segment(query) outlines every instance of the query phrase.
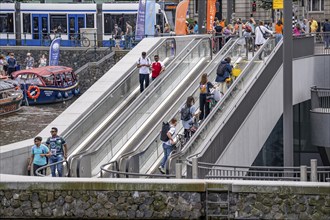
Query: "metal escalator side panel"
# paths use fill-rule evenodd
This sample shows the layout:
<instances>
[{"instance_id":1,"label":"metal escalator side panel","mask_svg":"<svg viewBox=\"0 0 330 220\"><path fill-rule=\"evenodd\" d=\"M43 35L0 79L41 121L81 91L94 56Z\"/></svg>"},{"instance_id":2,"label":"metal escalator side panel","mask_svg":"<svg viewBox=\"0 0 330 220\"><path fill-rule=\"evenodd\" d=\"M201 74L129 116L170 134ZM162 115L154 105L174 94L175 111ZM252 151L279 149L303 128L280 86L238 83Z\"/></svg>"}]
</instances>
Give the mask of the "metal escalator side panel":
<instances>
[{"instance_id":1,"label":"metal escalator side panel","mask_svg":"<svg viewBox=\"0 0 330 220\"><path fill-rule=\"evenodd\" d=\"M235 133L250 111L258 97L256 93L248 99L243 100L245 103L244 114L240 113L236 113L237 108L239 108L243 97L247 97L247 93L250 93L249 88L257 79L257 75L260 74L258 81L263 77L265 82L269 81L273 77L265 72L272 73L267 67L275 65L279 67L282 61L281 58L282 45L280 44L272 51L266 63L259 64L261 68L257 68L257 61L258 57L255 57L242 73L243 77L250 73L250 79L246 79L245 85L241 85L243 90L233 95L236 97L228 98L227 104L221 110L220 106L225 102L220 102L213 113L209 115L209 117L194 139L194 143L189 144L191 149L181 156L189 160L194 156L200 157L201 161L206 161L213 164L219 157ZM259 94L262 93L265 88L259 88ZM200 147L203 146L203 149L199 151L195 148ZM234 90L235 86L234 84L230 90L230 92ZM236 102L232 102L235 98ZM236 85L239 85L237 81ZM204 138L200 138L203 136L204 134ZM213 148L210 148L211 144ZM251 63L255 61L255 63ZM217 145L217 147L213 146Z\"/></svg>"},{"instance_id":2,"label":"metal escalator side panel","mask_svg":"<svg viewBox=\"0 0 330 220\"><path fill-rule=\"evenodd\" d=\"M116 110L116 104L121 103L120 101L111 101L114 97L118 97L120 99L125 99L129 93L128 90L133 87L131 83L138 84L138 80L134 81L137 69L135 63L130 70L119 79L118 83L108 89L105 96L100 97L95 105L91 106L86 113L82 114L76 121L69 131L65 131L64 136L68 136L71 133L75 131L78 126L102 125L105 120L98 120L102 122L95 121L91 115L104 115L102 119L106 118L108 119L113 114L112 118L115 118L116 114L120 114L120 110L116 112L111 110ZM174 54L169 52L172 48L169 48L169 42L176 41L173 37L168 39L164 39L159 43L150 51L150 55L159 54L164 54L175 55L175 49ZM81 146L86 146L91 140L89 138L95 132L101 126L95 126L93 130L86 135L88 137L83 139L71 154L68 160L75 160L80 155L79 151L84 150ZM175 42L173 44L175 47ZM74 164L73 162L69 164Z\"/></svg>"},{"instance_id":3,"label":"metal escalator side panel","mask_svg":"<svg viewBox=\"0 0 330 220\"><path fill-rule=\"evenodd\" d=\"M102 140L100 144L98 144L99 148L95 149L92 151L86 154L86 156L89 154L94 154L94 155L98 154L100 157L100 154L99 153L95 153L101 148L101 146L107 145L111 145L113 140L107 141L109 140L104 140L103 142ZM125 123L123 122L125 121L117 119L119 120L116 121L119 123L114 122L114 124L121 125ZM111 151L105 152L104 153L108 155L110 152L112 155L108 159L112 157L113 156L113 149L109 150ZM116 126L110 126L114 128L112 129L116 129ZM96 162L96 161L99 161L97 160L95 161L93 158L92 160ZM80 157L80 159L83 159L83 157ZM143 97L142 95L144 94L142 94L141 97ZM144 93L147 94L149 93ZM109 136L111 136L110 134Z\"/></svg>"},{"instance_id":4,"label":"metal escalator side panel","mask_svg":"<svg viewBox=\"0 0 330 220\"><path fill-rule=\"evenodd\" d=\"M137 157L142 154L149 155L152 153L149 153L150 149L158 149L162 154L161 146L159 150L159 146L158 142L158 136L157 133L155 138L150 142L147 142L147 138L143 139L138 147L134 150L126 155L122 155L127 158L126 166L129 166L131 158ZM230 42L227 43L223 50L218 53L215 60L219 60L220 59L216 59L221 55L221 59L223 58L223 54L222 53L228 49L233 43L234 45L234 41ZM186 96L187 90L190 88L192 88L191 83L187 88L177 100L175 103L181 105L182 98ZM177 113L176 108L174 111L169 113L170 109L166 114L167 115L172 115ZM213 69L217 67L217 62L214 66L214 62L208 64L208 67L211 65ZM155 125L152 129L152 130L156 130L160 128L157 122L157 126ZM144 156L144 158L142 158L138 161L146 161L148 156ZM197 77L192 81L196 82L200 79ZM160 119L159 123L160 122L165 119L163 117ZM205 68L204 68L205 69L199 72L201 73L206 71L204 70L208 68ZM152 135L150 131L147 135L148 136ZM122 170L130 170L127 167ZM172 107L170 108L173 108L173 104ZM143 148L145 149L140 149Z\"/></svg>"}]
</instances>

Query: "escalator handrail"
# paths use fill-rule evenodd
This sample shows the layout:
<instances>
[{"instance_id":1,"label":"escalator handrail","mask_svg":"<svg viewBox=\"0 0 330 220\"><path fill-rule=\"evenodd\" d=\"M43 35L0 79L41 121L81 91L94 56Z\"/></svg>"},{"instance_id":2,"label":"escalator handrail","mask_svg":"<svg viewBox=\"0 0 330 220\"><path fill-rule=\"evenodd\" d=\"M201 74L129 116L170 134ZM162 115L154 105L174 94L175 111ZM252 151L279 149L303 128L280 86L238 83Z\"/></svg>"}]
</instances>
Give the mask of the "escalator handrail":
<instances>
[{"instance_id":1,"label":"escalator handrail","mask_svg":"<svg viewBox=\"0 0 330 220\"><path fill-rule=\"evenodd\" d=\"M139 145L134 149L133 150L122 155L119 160L119 164L121 164L121 161L126 158L127 158L126 163L125 170L128 171L128 164L132 157L140 155L144 153L149 147L153 141L151 141L142 151L136 152L140 147L141 149L141 144ZM153 130L155 130L157 126L157 124L155 124L151 129L148 134L146 134L144 139L142 139L140 143L143 143L147 138ZM239 39L237 39L227 51L230 51ZM205 71L209 66L213 62L209 62L211 63L205 67L201 72L205 72ZM219 55L220 57L221 52L222 51L219 51L215 58L216 60ZM187 88L187 91L194 83L193 81ZM184 96L186 92L183 92L181 96ZM226 44L225 45L229 45L229 42ZM224 49L226 49L224 45L223 50ZM160 121L164 119L162 117L162 119ZM175 105L176 103L172 104ZM231 39L230 39L231 41L233 40ZM223 58L225 56L224 54ZM168 110L169 111L171 108Z\"/></svg>"},{"instance_id":2,"label":"escalator handrail","mask_svg":"<svg viewBox=\"0 0 330 220\"><path fill-rule=\"evenodd\" d=\"M136 64L129 69L129 74L123 74L123 76L119 79L119 83L116 83L112 86L106 91L106 95L101 97L97 100L95 105L90 106L87 110L88 112L78 117L73 124L74 126L65 131L63 135L64 137L69 134L83 122L89 115L93 114L98 107L103 104L108 97L112 95L112 93L120 87L127 79L129 77L137 70ZM162 46L168 41L173 41L175 46L175 38L165 38L151 50L152 51L147 53L151 54L153 53L157 50ZM72 165L71 161L83 153L81 152L78 153L74 155L70 155L68 162L69 166ZM174 50L175 54L176 50ZM71 170L70 168L67 170ZM82 152L86 152L86 149L85 151Z\"/></svg>"},{"instance_id":3,"label":"escalator handrail","mask_svg":"<svg viewBox=\"0 0 330 220\"><path fill-rule=\"evenodd\" d=\"M104 96L99 97L95 102L97 104L91 106L85 111L86 113L81 114L72 124L72 126L71 126L64 131L62 136L65 137L74 131L87 117L94 113L94 112L99 106L103 104L108 97L125 82L127 78L131 76L137 69L136 65L134 65L126 72L130 72L127 74L123 74L118 83L116 83L107 89ZM176 42L175 38L166 38L168 39L163 39L157 44L152 48L150 52L147 52L150 54L154 52L158 49L167 41L173 41L175 46L176 45L175 40ZM174 53L177 52L175 48Z\"/></svg>"},{"instance_id":4,"label":"escalator handrail","mask_svg":"<svg viewBox=\"0 0 330 220\"><path fill-rule=\"evenodd\" d=\"M244 76L250 73L246 70L253 64L252 61L257 58L266 46L270 40L271 39L268 39L261 49L260 48L254 57L244 69L243 69L241 74L238 79L234 81L234 82L227 91L222 99L214 108L217 109L222 105L224 101L229 95L233 89L237 84L243 76ZM203 125L204 126L209 122L216 111L212 111L203 123L204 124L197 130L199 130L194 136L193 140L189 141L186 146L186 149L183 149L182 155L183 154L188 151L186 150L190 147L188 147L192 142L192 141L196 139L203 129ZM278 48L282 45L282 41L280 41L275 47L272 51L268 59L262 64L265 68L271 59L278 50ZM192 157L197 156L203 153L207 148L207 145L201 152L195 153L191 155L187 156L186 160L190 161ZM230 115L226 115L226 117L222 121L226 121L229 116ZM264 68L263 68L257 72L262 72ZM217 131L221 130L223 126L217 130ZM232 112L229 110L227 110L227 112Z\"/></svg>"},{"instance_id":5,"label":"escalator handrail","mask_svg":"<svg viewBox=\"0 0 330 220\"><path fill-rule=\"evenodd\" d=\"M145 96L139 96L143 97L143 100L151 95L154 90L156 90L163 80L164 80L169 76L171 72L175 70L177 66L179 66L184 59L191 53L186 53L186 48L190 46L194 41L193 39L180 53L177 57L178 59L181 55L185 54L184 55L180 62L177 63L172 69L170 73L160 75L158 81L161 80L157 85L157 86L153 88L151 87L149 88L153 90L150 92L147 91L148 87L144 92ZM80 171L79 167L80 167L81 160L83 157L90 156L95 154L102 148L103 144L103 143L97 145L97 148L93 150L91 149L87 152L83 154L80 155L77 160L77 165L76 169L77 177L81 176L80 175L79 173ZM114 123L110 126L115 128L113 129L108 137L110 137L116 132L117 132L121 125L122 126L125 122L125 120L121 120L118 118L113 122ZM206 39L211 39L208 37L203 37L201 38L195 38L199 40L198 41L189 51L191 51L197 47L200 43ZM128 107L121 115L121 117L123 117L122 115L128 112L128 116L124 118L126 118L126 119L132 115L133 115L134 111L128 111ZM136 101L139 99L136 99L132 105L135 103L139 103L136 107L140 106L143 102L139 101Z\"/></svg>"}]
</instances>

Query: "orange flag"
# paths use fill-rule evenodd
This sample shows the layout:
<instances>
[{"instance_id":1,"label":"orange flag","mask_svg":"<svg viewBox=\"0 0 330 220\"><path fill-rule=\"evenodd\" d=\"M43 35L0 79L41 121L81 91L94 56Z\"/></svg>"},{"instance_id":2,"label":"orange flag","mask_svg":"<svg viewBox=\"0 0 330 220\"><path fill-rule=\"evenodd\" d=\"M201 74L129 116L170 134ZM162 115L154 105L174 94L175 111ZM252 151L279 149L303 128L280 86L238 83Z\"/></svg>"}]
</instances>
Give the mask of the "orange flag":
<instances>
[{"instance_id":1,"label":"orange flag","mask_svg":"<svg viewBox=\"0 0 330 220\"><path fill-rule=\"evenodd\" d=\"M208 33L212 31L213 29L213 25L216 12L216 0L208 0L207 3L207 31Z\"/></svg>"},{"instance_id":2,"label":"orange flag","mask_svg":"<svg viewBox=\"0 0 330 220\"><path fill-rule=\"evenodd\" d=\"M176 9L175 29L176 36L177 35L186 35L186 27L187 29L186 20L186 16L188 9L189 4L189 0L183 0L183 1L179 3Z\"/></svg>"}]
</instances>

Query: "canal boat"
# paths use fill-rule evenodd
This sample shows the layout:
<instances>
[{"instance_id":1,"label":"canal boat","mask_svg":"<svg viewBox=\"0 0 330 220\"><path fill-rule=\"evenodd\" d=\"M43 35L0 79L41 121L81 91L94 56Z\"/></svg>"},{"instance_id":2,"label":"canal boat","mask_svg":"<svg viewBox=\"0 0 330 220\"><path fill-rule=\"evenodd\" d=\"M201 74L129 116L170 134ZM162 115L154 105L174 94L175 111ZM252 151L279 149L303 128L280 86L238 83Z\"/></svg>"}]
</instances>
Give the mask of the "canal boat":
<instances>
[{"instance_id":1,"label":"canal boat","mask_svg":"<svg viewBox=\"0 0 330 220\"><path fill-rule=\"evenodd\" d=\"M22 91L17 83L17 82L10 80L1 80L0 78L0 115L2 115L14 112L19 110L21 107L23 96L23 95Z\"/></svg>"},{"instance_id":2,"label":"canal boat","mask_svg":"<svg viewBox=\"0 0 330 220\"><path fill-rule=\"evenodd\" d=\"M78 81L77 75L73 72L72 68L63 66L47 66L38 68L17 71L12 74L13 78L19 83L23 91L24 97L23 101L27 104L27 101L29 105L38 104L44 104L60 102L65 101L70 99L74 96L79 94Z\"/></svg>"}]
</instances>

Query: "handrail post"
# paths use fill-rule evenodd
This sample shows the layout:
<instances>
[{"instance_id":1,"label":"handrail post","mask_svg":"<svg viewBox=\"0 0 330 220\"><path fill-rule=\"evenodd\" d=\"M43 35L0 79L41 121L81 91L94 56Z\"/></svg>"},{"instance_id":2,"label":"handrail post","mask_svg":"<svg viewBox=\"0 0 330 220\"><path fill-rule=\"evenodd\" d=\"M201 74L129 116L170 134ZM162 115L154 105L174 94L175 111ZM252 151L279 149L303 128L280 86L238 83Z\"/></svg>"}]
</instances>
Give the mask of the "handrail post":
<instances>
[{"instance_id":1,"label":"handrail post","mask_svg":"<svg viewBox=\"0 0 330 220\"><path fill-rule=\"evenodd\" d=\"M307 181L307 166L303 165L301 166L300 167L300 181Z\"/></svg>"},{"instance_id":2,"label":"handrail post","mask_svg":"<svg viewBox=\"0 0 330 220\"><path fill-rule=\"evenodd\" d=\"M176 163L175 170L176 174L176 178L178 179L182 179L182 163Z\"/></svg>"},{"instance_id":3,"label":"handrail post","mask_svg":"<svg viewBox=\"0 0 330 220\"><path fill-rule=\"evenodd\" d=\"M311 180L312 182L316 182L318 181L317 178L317 159L312 159L310 160L311 166Z\"/></svg>"},{"instance_id":4,"label":"handrail post","mask_svg":"<svg viewBox=\"0 0 330 220\"><path fill-rule=\"evenodd\" d=\"M192 160L192 178L194 179L198 179L198 159L197 157L193 157Z\"/></svg>"}]
</instances>

